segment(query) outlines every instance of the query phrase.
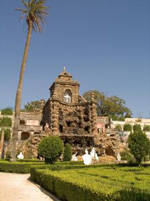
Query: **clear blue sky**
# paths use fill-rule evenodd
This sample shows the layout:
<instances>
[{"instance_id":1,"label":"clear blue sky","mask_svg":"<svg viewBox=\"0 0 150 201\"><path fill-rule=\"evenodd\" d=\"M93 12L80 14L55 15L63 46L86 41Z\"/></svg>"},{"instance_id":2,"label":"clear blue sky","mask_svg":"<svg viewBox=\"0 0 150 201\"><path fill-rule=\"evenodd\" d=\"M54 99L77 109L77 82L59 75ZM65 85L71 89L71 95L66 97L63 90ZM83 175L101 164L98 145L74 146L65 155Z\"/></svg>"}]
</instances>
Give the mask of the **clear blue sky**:
<instances>
[{"instance_id":1,"label":"clear blue sky","mask_svg":"<svg viewBox=\"0 0 150 201\"><path fill-rule=\"evenodd\" d=\"M42 33L33 33L32 36L28 60L24 79L22 101L22 107L28 102L43 98L47 100L49 97L49 87L62 70L64 65L67 67L67 71L73 75L74 79L77 79L81 83L80 92L82 94L89 90L95 89L104 92L109 96L116 95L124 99L127 105L133 112L133 116L137 117L140 115L143 117L150 117L150 0L48 0L47 4L51 6L49 14L47 18L47 24L44 28ZM15 97L19 74L27 31L26 26L23 26L19 20L21 14L13 9L21 6L21 0L6 0L1 2L0 7L0 17L1 21L0 36L0 109L9 106L14 107Z\"/></svg>"}]
</instances>

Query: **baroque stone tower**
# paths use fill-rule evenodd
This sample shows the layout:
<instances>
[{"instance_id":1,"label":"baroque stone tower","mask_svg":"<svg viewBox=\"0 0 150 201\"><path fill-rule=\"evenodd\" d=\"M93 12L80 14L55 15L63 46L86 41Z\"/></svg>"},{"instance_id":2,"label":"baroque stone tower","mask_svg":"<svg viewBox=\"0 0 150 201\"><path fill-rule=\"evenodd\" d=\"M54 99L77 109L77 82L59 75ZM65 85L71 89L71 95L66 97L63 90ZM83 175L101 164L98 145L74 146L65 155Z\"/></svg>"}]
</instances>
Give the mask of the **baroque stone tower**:
<instances>
[{"instance_id":1,"label":"baroque stone tower","mask_svg":"<svg viewBox=\"0 0 150 201\"><path fill-rule=\"evenodd\" d=\"M50 99L46 103L43 110L43 118L42 123L44 127L47 123L53 135L57 135L66 143L70 143L74 147L74 151L82 152L87 147L92 148L90 147L96 146L97 142L97 117L96 104L93 97L91 102L87 102L84 98L79 95L79 90L80 84L72 79L72 75L70 75L65 69L58 77L55 81L50 88Z\"/></svg>"}]
</instances>

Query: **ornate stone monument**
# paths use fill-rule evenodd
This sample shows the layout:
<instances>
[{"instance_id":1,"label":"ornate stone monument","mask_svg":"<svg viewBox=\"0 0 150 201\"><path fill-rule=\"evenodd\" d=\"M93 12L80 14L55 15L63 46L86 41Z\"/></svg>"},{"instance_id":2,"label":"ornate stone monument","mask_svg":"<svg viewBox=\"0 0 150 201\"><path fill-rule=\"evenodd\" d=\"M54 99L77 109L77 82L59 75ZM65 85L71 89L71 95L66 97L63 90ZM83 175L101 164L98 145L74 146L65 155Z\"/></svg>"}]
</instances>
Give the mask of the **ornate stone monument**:
<instances>
[{"instance_id":1,"label":"ornate stone monument","mask_svg":"<svg viewBox=\"0 0 150 201\"><path fill-rule=\"evenodd\" d=\"M97 145L97 112L96 103L93 96L91 101L87 102L83 97L79 95L79 88L80 86L78 82L73 80L71 75L65 69L58 77L55 81L50 88L50 97L46 103L43 110L43 116L42 123L44 127L48 124L51 131L53 135L57 135L66 143L70 143L73 148L73 152L84 153L85 147L92 147Z\"/></svg>"}]
</instances>

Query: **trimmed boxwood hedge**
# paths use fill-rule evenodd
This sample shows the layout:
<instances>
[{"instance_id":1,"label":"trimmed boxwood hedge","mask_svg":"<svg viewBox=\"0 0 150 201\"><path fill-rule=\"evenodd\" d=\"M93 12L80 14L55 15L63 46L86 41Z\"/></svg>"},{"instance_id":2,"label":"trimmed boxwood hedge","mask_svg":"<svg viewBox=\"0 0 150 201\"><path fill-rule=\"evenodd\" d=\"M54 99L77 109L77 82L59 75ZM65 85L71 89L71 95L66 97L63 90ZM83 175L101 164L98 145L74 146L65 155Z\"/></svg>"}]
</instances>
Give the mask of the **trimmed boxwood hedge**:
<instances>
[{"instance_id":1,"label":"trimmed boxwood hedge","mask_svg":"<svg viewBox=\"0 0 150 201\"><path fill-rule=\"evenodd\" d=\"M128 201L126 200L135 201L146 201L150 200L150 193L148 184L149 182L148 177L150 169L148 168L145 169L136 167L126 167L122 168L115 166L109 166L103 167L99 165L99 167L94 165L91 169L91 166L86 166L85 171L82 169L64 171L66 170L57 171L53 171L48 169L45 170L31 167L31 179L42 186L44 188L50 191L58 196L61 200L70 201L78 200L83 201L101 201L99 200L108 201ZM63 166L63 168L67 168L67 166Z\"/></svg>"},{"instance_id":2,"label":"trimmed boxwood hedge","mask_svg":"<svg viewBox=\"0 0 150 201\"><path fill-rule=\"evenodd\" d=\"M0 161L0 172L4 172L17 173L30 173L30 170L31 166L37 165L37 162L14 162L4 161ZM44 163L41 163L42 166Z\"/></svg>"}]
</instances>

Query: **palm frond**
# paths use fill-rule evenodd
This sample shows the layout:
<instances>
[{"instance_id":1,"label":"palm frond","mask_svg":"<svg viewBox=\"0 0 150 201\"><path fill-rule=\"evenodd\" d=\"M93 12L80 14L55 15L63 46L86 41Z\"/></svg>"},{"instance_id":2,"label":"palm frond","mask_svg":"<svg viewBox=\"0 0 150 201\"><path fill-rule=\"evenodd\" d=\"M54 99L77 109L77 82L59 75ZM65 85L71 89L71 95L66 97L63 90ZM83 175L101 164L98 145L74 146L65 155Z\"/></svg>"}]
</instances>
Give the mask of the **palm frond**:
<instances>
[{"instance_id":1,"label":"palm frond","mask_svg":"<svg viewBox=\"0 0 150 201\"><path fill-rule=\"evenodd\" d=\"M46 3L46 0L30 0L24 1L26 0L21 0L23 5L26 8L17 8L16 10L21 12L21 20L25 19L28 26L30 23L28 22L32 22L32 27L34 31L39 30L37 31L41 32L41 25L44 24L45 24L46 20L45 21L45 16L49 13L46 11L50 8L43 5Z\"/></svg>"}]
</instances>

